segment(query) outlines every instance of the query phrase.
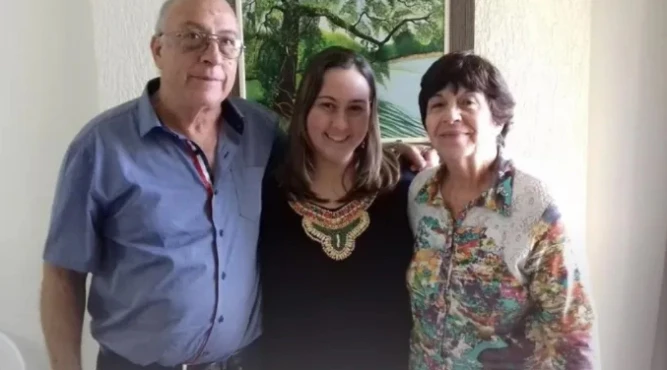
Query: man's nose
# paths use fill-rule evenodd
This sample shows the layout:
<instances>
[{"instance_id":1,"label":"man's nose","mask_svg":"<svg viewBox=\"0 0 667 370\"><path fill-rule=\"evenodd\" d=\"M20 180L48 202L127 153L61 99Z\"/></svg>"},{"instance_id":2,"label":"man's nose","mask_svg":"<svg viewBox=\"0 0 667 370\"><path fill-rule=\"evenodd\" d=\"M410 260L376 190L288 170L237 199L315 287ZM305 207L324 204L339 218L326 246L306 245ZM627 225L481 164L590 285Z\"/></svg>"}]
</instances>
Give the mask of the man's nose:
<instances>
[{"instance_id":1,"label":"man's nose","mask_svg":"<svg viewBox=\"0 0 667 370\"><path fill-rule=\"evenodd\" d=\"M214 65L218 65L222 63L224 59L217 40L209 38L206 43L206 47L202 56L202 61L209 64Z\"/></svg>"}]
</instances>

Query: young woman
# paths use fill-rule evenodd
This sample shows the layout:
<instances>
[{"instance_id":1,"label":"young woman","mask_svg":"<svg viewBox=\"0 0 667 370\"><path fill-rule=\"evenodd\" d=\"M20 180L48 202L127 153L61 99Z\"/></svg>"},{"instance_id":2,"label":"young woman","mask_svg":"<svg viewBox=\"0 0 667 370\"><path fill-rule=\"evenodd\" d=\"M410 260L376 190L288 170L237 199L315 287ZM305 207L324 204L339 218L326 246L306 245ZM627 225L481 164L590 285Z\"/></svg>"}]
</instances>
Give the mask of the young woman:
<instances>
[{"instance_id":1,"label":"young woman","mask_svg":"<svg viewBox=\"0 0 667 370\"><path fill-rule=\"evenodd\" d=\"M514 101L499 70L484 58L468 53L451 53L437 60L423 76L419 98L420 111L429 137L442 162L441 166L421 172L412 183L408 199L410 220L416 235L416 249L408 274L414 317L411 370L524 369L593 369L593 328L594 318L589 291L582 282L580 261L567 233L567 228L558 210L558 205L541 180L523 171L503 153L504 140L512 123Z\"/></svg>"},{"instance_id":2,"label":"young woman","mask_svg":"<svg viewBox=\"0 0 667 370\"><path fill-rule=\"evenodd\" d=\"M411 178L408 172L401 176L397 157L382 148L378 120L376 86L372 69L362 57L347 49L335 47L325 50L312 58L303 76L295 102L296 110L290 126L286 162L276 177L270 177L265 180L259 250L263 297L263 360L266 370L366 370L371 369L406 370L408 366L411 319L409 299L405 278L412 253L413 240L406 215L407 192Z\"/></svg>"}]
</instances>

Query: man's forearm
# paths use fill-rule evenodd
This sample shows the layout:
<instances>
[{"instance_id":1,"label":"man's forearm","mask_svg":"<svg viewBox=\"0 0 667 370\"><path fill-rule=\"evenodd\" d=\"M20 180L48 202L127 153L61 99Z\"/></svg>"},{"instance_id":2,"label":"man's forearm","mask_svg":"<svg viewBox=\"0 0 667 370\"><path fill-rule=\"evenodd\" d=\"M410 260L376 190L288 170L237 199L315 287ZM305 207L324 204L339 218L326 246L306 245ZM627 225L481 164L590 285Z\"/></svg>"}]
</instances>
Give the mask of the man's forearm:
<instances>
[{"instance_id":1,"label":"man's forearm","mask_svg":"<svg viewBox=\"0 0 667 370\"><path fill-rule=\"evenodd\" d=\"M81 370L81 346L82 328L86 297L85 288L86 275L63 269L45 263L43 271L43 275L40 307L42 328L50 358L51 370Z\"/></svg>"}]
</instances>

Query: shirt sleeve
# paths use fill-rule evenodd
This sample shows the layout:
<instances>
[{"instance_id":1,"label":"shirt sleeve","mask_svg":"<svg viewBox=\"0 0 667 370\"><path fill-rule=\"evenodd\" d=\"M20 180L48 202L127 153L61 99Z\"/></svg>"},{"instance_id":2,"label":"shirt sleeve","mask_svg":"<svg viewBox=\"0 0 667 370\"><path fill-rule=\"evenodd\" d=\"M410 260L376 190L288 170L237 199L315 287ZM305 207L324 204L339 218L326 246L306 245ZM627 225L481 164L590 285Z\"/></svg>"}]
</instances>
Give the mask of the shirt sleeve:
<instances>
[{"instance_id":1,"label":"shirt sleeve","mask_svg":"<svg viewBox=\"0 0 667 370\"><path fill-rule=\"evenodd\" d=\"M100 205L95 196L95 159L90 151L79 141L75 141L70 145L63 159L57 181L56 189L51 211L51 217L43 254L44 261L59 267L84 273L93 272L99 267L100 253Z\"/></svg>"},{"instance_id":2,"label":"shirt sleeve","mask_svg":"<svg viewBox=\"0 0 667 370\"><path fill-rule=\"evenodd\" d=\"M527 368L544 369L571 369L575 370L594 369L594 345L593 341L594 317L590 294L582 282L582 266L568 237L560 214L555 206L551 205L546 210L534 228L535 243L526 265L530 278L530 295L536 305L536 310L528 317L527 338L534 343L534 353L530 359L531 365Z\"/></svg>"}]
</instances>

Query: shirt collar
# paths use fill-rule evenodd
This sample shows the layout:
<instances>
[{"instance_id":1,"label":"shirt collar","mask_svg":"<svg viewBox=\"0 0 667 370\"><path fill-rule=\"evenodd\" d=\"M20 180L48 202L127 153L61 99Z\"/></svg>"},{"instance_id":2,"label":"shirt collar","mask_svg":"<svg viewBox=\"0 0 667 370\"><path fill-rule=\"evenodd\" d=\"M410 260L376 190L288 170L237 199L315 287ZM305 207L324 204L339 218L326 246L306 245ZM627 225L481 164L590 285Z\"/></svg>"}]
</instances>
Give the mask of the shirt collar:
<instances>
[{"instance_id":1,"label":"shirt collar","mask_svg":"<svg viewBox=\"0 0 667 370\"><path fill-rule=\"evenodd\" d=\"M515 170L512 161L501 155L497 158L496 168L497 174L496 181L493 187L482 195L479 206L484 206L492 210L496 211L505 216L511 216L511 212L513 189Z\"/></svg>"},{"instance_id":2,"label":"shirt collar","mask_svg":"<svg viewBox=\"0 0 667 370\"><path fill-rule=\"evenodd\" d=\"M160 84L160 78L154 78L147 83L142 94L139 98L138 103L138 118L137 123L140 136L143 137L156 128L163 128L162 124L156 113L151 101L152 95L158 91ZM237 106L229 99L225 99L222 103L222 119L239 135L243 134L245 125L244 120L244 116Z\"/></svg>"},{"instance_id":3,"label":"shirt collar","mask_svg":"<svg viewBox=\"0 0 667 370\"><path fill-rule=\"evenodd\" d=\"M500 150L498 156L494 164L494 171L496 171L496 181L492 187L486 191L475 201L470 205L474 206L487 208L504 216L511 216L512 197L515 168L512 161L504 156ZM424 203L436 207L440 207L444 206L444 201L442 198L440 190L440 179L442 179L446 169L443 165L440 170L436 171L432 176L422 187L418 192L415 200L420 203Z\"/></svg>"}]
</instances>

